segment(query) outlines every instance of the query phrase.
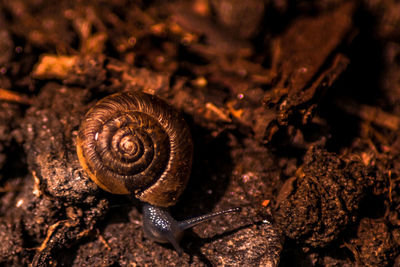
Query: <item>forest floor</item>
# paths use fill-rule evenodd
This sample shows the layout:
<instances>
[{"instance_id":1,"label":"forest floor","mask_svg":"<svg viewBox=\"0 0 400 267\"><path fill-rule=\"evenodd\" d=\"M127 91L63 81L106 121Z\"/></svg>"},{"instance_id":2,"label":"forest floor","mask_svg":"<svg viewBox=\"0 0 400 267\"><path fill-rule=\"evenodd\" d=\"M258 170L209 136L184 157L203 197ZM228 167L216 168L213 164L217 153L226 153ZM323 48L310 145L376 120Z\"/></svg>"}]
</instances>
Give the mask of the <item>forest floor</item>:
<instances>
[{"instance_id":1,"label":"forest floor","mask_svg":"<svg viewBox=\"0 0 400 267\"><path fill-rule=\"evenodd\" d=\"M322 1L252 0L135 1L121 0L97 1L71 1L16 0L0 2L0 266L350 266L400 266L400 2L391 0L375 1L326 0ZM180 257L170 244L158 244L146 239L142 232L140 202L132 198L105 192L90 180L80 165L76 153L76 136L84 114L100 99L115 92L137 90L156 95L182 113L190 129L194 144L193 166L189 182L178 203L170 208L174 217L181 219L234 207L242 207L241 211L213 219L186 232L181 242L184 253Z\"/></svg>"}]
</instances>

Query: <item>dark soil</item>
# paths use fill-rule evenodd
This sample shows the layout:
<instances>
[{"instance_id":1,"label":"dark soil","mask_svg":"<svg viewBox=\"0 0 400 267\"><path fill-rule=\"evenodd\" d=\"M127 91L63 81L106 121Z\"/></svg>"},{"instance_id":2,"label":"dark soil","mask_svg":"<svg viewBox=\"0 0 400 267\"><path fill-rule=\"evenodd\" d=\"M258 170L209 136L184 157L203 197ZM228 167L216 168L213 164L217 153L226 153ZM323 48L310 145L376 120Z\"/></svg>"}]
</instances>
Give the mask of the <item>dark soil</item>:
<instances>
[{"instance_id":1,"label":"dark soil","mask_svg":"<svg viewBox=\"0 0 400 267\"><path fill-rule=\"evenodd\" d=\"M400 266L400 2L391 0L375 1L324 0L320 1L252 0L132 1L121 0L99 1L72 1L17 0L0 2L0 266L339 266ZM130 197L106 193L90 180L80 165L76 153L76 137L82 117L100 99L114 92L138 90L156 95L183 113L194 140L194 156L191 177L185 191L171 211L174 217L180 219L239 206L242 212L223 216L187 231L181 243L184 253L181 257L171 245L154 243L144 237L141 225L141 202Z\"/></svg>"}]
</instances>

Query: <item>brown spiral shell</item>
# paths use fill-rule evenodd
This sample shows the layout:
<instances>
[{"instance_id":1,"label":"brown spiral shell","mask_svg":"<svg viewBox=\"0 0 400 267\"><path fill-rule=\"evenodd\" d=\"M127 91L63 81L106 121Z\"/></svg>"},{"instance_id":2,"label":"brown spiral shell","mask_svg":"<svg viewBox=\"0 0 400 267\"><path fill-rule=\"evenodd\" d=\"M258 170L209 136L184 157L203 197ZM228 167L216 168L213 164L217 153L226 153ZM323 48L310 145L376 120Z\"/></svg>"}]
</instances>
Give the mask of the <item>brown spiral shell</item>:
<instances>
[{"instance_id":1,"label":"brown spiral shell","mask_svg":"<svg viewBox=\"0 0 400 267\"><path fill-rule=\"evenodd\" d=\"M140 92L122 92L105 97L89 110L81 124L77 139L77 153L82 167L93 181L103 189L115 194L133 194L139 199L153 205L165 207L175 204L187 183L191 168L193 147L189 130L185 122L178 112L157 97Z\"/></svg>"}]
</instances>

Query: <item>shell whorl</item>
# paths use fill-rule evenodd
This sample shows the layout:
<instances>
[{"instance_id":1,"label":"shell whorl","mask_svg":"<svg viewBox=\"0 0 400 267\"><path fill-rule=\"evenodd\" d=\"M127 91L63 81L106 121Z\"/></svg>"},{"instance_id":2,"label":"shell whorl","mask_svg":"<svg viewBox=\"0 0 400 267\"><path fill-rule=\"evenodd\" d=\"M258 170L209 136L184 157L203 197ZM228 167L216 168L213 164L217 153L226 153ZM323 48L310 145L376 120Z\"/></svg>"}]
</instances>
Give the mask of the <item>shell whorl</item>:
<instances>
[{"instance_id":1,"label":"shell whorl","mask_svg":"<svg viewBox=\"0 0 400 267\"><path fill-rule=\"evenodd\" d=\"M193 147L188 127L178 112L157 97L139 92L122 92L104 98L89 110L81 124L77 139L77 153L82 166L91 178L103 189L115 194L133 194L139 199L153 205L166 207L175 204L179 196L185 188L190 173Z\"/></svg>"}]
</instances>

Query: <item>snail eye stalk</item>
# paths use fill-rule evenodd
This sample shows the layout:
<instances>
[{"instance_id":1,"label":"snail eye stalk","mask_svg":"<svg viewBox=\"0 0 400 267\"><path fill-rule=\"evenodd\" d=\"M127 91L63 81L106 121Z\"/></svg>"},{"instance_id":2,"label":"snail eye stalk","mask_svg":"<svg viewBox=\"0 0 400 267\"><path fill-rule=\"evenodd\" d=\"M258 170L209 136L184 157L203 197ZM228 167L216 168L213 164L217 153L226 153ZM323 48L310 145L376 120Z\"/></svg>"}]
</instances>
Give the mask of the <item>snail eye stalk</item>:
<instances>
[{"instance_id":1,"label":"snail eye stalk","mask_svg":"<svg viewBox=\"0 0 400 267\"><path fill-rule=\"evenodd\" d=\"M242 208L234 208L222 211L212 213L188 219L181 221L176 221L170 214L167 208L158 207L150 205L146 203L143 206L143 228L145 236L150 239L156 242L163 243L171 243L180 256L184 252L179 245L181 239L185 230L216 217L224 214L236 212L240 212Z\"/></svg>"}]
</instances>

